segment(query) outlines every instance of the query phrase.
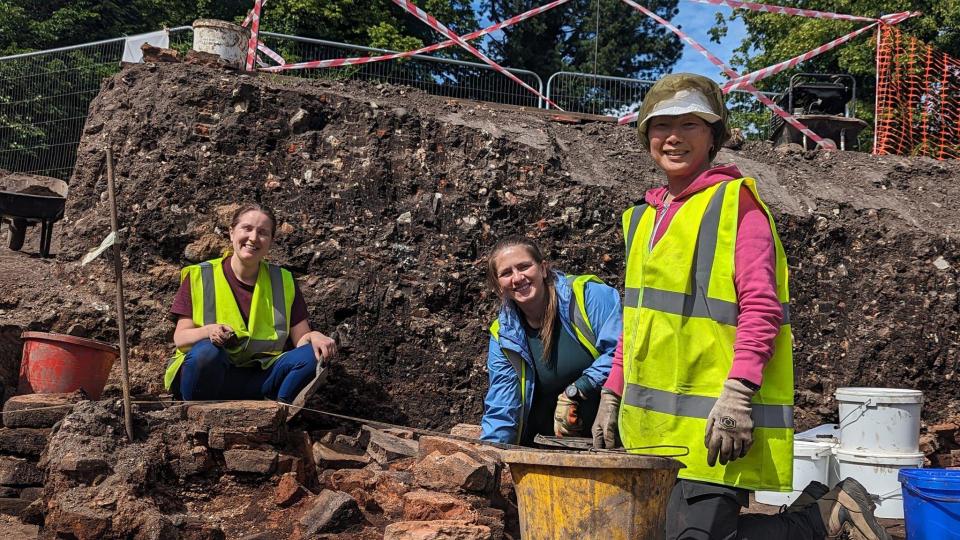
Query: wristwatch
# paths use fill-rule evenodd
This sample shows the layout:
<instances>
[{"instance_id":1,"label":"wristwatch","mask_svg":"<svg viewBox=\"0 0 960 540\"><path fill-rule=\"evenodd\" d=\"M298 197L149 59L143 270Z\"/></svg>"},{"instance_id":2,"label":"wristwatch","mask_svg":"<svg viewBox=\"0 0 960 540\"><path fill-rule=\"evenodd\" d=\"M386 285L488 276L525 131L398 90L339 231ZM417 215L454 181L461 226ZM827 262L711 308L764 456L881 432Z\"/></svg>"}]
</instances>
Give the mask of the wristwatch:
<instances>
[{"instance_id":1,"label":"wristwatch","mask_svg":"<svg viewBox=\"0 0 960 540\"><path fill-rule=\"evenodd\" d=\"M577 386L575 384L571 384L566 387L564 391L564 395L568 398L575 401L581 401L584 397Z\"/></svg>"}]
</instances>

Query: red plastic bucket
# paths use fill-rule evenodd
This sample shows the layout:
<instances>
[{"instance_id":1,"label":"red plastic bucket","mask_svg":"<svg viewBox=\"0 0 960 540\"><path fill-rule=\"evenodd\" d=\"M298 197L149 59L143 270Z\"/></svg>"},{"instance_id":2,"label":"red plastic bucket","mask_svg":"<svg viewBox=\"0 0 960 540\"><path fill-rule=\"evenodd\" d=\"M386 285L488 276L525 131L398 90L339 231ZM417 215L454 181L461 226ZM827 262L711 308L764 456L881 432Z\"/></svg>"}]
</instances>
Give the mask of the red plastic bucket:
<instances>
[{"instance_id":1,"label":"red plastic bucket","mask_svg":"<svg viewBox=\"0 0 960 540\"><path fill-rule=\"evenodd\" d=\"M21 336L24 343L21 366L19 374L18 393L69 393L82 388L91 399L96 400L100 398L114 362L119 355L119 350L115 347L99 341L66 335L40 332L24 332Z\"/></svg>"}]
</instances>

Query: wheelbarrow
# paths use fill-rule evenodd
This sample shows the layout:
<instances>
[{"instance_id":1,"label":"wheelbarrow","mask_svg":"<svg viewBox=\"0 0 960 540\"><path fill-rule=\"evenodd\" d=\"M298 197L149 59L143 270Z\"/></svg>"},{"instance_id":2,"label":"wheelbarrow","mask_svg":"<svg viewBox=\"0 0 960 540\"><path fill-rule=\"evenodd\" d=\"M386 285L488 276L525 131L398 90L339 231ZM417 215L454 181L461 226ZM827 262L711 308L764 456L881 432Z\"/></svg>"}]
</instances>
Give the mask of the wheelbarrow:
<instances>
[{"instance_id":1,"label":"wheelbarrow","mask_svg":"<svg viewBox=\"0 0 960 540\"><path fill-rule=\"evenodd\" d=\"M40 253L42 257L49 257L53 228L53 224L63 218L68 187L65 181L54 178L24 174L13 173L6 176L0 176L0 222L6 222L10 228L9 241L9 249L16 251L20 250L24 243L27 227L38 223L41 225L40 242Z\"/></svg>"}]
</instances>

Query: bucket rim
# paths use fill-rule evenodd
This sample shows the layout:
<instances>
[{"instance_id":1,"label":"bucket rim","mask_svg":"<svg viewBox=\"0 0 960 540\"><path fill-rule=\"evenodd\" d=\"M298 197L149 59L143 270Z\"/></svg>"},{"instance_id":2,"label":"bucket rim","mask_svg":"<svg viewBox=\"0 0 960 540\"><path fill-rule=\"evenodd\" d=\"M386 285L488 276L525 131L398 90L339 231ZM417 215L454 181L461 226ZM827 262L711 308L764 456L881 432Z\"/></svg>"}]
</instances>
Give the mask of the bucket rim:
<instances>
[{"instance_id":1,"label":"bucket rim","mask_svg":"<svg viewBox=\"0 0 960 540\"><path fill-rule=\"evenodd\" d=\"M956 491L960 491L960 470L939 468L905 468L899 470L898 479L899 482L918 488L925 489L935 489Z\"/></svg>"},{"instance_id":2,"label":"bucket rim","mask_svg":"<svg viewBox=\"0 0 960 540\"><path fill-rule=\"evenodd\" d=\"M605 452L576 452L532 450L503 450L500 458L509 465L517 464L522 465L542 465L571 468L630 469L669 470L675 471L686 467L681 462L673 458L645 455Z\"/></svg>"},{"instance_id":3,"label":"bucket rim","mask_svg":"<svg viewBox=\"0 0 960 540\"><path fill-rule=\"evenodd\" d=\"M874 452L867 450L856 450L836 448L834 453L838 461L857 463L880 465L891 465L912 464L916 465L918 461L921 466L926 455L921 452L900 453L886 452Z\"/></svg>"},{"instance_id":4,"label":"bucket rim","mask_svg":"<svg viewBox=\"0 0 960 540\"><path fill-rule=\"evenodd\" d=\"M920 390L897 388L853 387L836 388L834 395L837 401L860 403L868 401L875 403L923 403L923 394Z\"/></svg>"},{"instance_id":5,"label":"bucket rim","mask_svg":"<svg viewBox=\"0 0 960 540\"><path fill-rule=\"evenodd\" d=\"M96 340L63 334L32 331L26 331L21 334L22 341L44 341L58 343L67 343L95 349L119 355L119 348L104 342Z\"/></svg>"},{"instance_id":6,"label":"bucket rim","mask_svg":"<svg viewBox=\"0 0 960 540\"><path fill-rule=\"evenodd\" d=\"M794 439L794 455L801 457L819 457L817 458L825 457L836 448L838 443L834 442L823 442L800 439Z\"/></svg>"},{"instance_id":7,"label":"bucket rim","mask_svg":"<svg viewBox=\"0 0 960 540\"><path fill-rule=\"evenodd\" d=\"M214 28L237 31L246 34L250 34L250 29L246 27L227 21L216 19L196 19L191 26L194 29L199 27L208 28Z\"/></svg>"}]
</instances>

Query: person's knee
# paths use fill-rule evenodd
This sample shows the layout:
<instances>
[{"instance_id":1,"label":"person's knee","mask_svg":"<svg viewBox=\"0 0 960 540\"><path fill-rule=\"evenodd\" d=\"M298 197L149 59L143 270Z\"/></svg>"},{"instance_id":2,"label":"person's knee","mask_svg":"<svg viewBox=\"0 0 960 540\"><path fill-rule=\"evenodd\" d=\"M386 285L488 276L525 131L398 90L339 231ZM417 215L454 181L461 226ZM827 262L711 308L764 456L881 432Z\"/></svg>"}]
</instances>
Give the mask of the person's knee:
<instances>
[{"instance_id":1,"label":"person's knee","mask_svg":"<svg viewBox=\"0 0 960 540\"><path fill-rule=\"evenodd\" d=\"M223 359L224 351L216 346L208 339L205 339L195 343L185 357L184 364L192 369L203 371L216 368L223 364Z\"/></svg>"},{"instance_id":2,"label":"person's knee","mask_svg":"<svg viewBox=\"0 0 960 540\"><path fill-rule=\"evenodd\" d=\"M311 345L309 344L305 344L287 353L290 357L290 361L294 364L293 369L302 369L309 368L312 370L316 369L317 363L316 356Z\"/></svg>"}]
</instances>

